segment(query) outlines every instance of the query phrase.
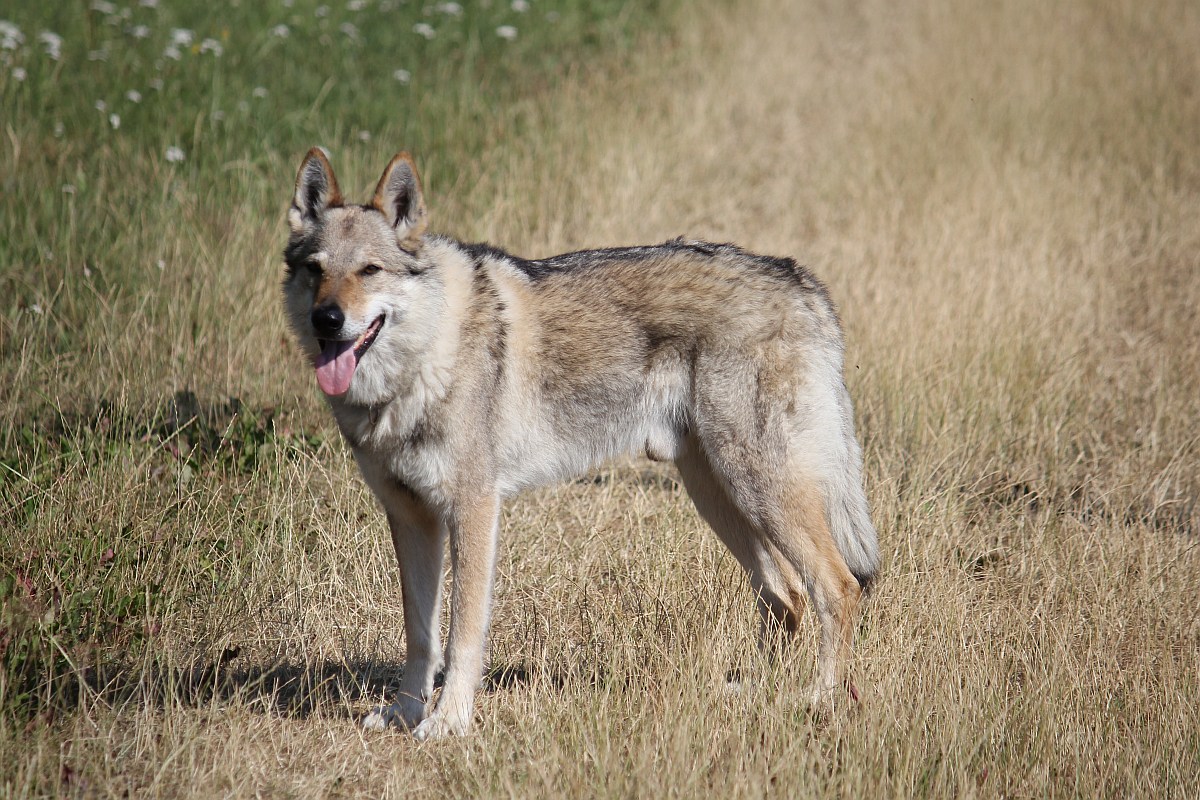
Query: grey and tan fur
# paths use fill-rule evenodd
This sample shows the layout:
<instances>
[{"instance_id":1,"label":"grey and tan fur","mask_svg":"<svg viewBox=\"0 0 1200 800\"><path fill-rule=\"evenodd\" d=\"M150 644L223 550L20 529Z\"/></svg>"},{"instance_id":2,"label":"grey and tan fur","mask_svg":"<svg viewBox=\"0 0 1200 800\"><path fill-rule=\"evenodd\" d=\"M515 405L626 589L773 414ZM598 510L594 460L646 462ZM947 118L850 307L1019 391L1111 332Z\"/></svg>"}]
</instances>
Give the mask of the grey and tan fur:
<instances>
[{"instance_id":1,"label":"grey and tan fur","mask_svg":"<svg viewBox=\"0 0 1200 800\"><path fill-rule=\"evenodd\" d=\"M809 598L821 625L814 703L829 707L842 688L859 598L879 566L876 536L867 508L850 401L842 377L843 347L839 321L823 285L792 260L757 256L731 245L678 240L656 246L584 251L530 262L495 249L425 233L427 216L414 163L406 153L391 160L369 206L345 204L325 153L313 148L300 168L291 210L285 289L287 315L366 481L385 509L401 572L408 659L396 704L375 710L363 721L366 727L407 726L420 739L466 732L483 669L501 500L525 488L571 478L606 460L634 452L675 462L700 512L748 573L757 598L765 641L792 630ZM433 704L434 675L443 667L439 641L440 586L447 543L452 567L451 615L443 690Z\"/></svg>"}]
</instances>

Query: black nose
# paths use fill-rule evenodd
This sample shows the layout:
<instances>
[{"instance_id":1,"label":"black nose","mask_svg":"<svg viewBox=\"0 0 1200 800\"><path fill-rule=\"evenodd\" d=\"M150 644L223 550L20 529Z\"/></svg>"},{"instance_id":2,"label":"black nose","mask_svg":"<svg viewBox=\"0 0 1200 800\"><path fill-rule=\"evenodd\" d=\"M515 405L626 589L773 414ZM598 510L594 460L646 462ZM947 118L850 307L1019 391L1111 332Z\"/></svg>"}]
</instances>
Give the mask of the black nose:
<instances>
[{"instance_id":1,"label":"black nose","mask_svg":"<svg viewBox=\"0 0 1200 800\"><path fill-rule=\"evenodd\" d=\"M319 336L332 337L339 334L345 321L345 316L341 309L335 305L329 305L314 309L311 314L311 320L314 330Z\"/></svg>"}]
</instances>

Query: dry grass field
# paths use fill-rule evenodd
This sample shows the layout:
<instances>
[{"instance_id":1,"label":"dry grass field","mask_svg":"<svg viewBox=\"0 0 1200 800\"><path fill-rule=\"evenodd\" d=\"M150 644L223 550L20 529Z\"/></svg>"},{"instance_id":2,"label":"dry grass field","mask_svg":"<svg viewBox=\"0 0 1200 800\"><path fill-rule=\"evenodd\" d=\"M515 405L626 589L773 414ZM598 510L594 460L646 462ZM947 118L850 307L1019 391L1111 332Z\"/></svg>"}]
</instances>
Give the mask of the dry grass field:
<instances>
[{"instance_id":1,"label":"dry grass field","mask_svg":"<svg viewBox=\"0 0 1200 800\"><path fill-rule=\"evenodd\" d=\"M126 624L102 628L70 645L31 637L46 649L7 649L0 717L0 794L81 796L1200 797L1200 7L1183 0L1161 2L761 2L678 12L668 34L542 89L482 145L483 158L460 175L441 165L436 136L426 135L424 165L433 227L465 238L485 238L527 256L683 235L730 241L808 264L830 287L848 332L847 377L865 450L869 494L885 567L863 613L854 670L863 701L850 715L815 720L805 706L816 627L810 621L784 664L762 664L755 658L753 605L743 576L705 528L669 468L634 461L510 503L504 517L490 662L473 735L419 746L403 733L363 734L354 722L374 702L390 697L404 658L399 585L381 516L324 411L311 372L290 352L278 306L284 209L301 152L283 153L257 168L276 210L264 214L261 199L180 203L178 227L164 231L153 257L193 265L162 277L177 302L141 308L127 296L64 291L60 315L87 334L87 347L52 347L53 314L7 313L2 338L9 442L29 415L58 408L58 451L38 444L48 479L32 473L6 478L3 552L8 573L4 636L46 625L67 606L33 584L129 609ZM345 189L365 194L395 148L377 135L370 145L333 153ZM16 698L14 659L61 670ZM153 415L142 440L105 432ZM147 203L177 203L178 193L145 186ZM66 540L73 552L53 562L44 556ZM7 464L10 473L38 468L33 458ZM745 678L737 692L724 680L731 668Z\"/></svg>"}]
</instances>

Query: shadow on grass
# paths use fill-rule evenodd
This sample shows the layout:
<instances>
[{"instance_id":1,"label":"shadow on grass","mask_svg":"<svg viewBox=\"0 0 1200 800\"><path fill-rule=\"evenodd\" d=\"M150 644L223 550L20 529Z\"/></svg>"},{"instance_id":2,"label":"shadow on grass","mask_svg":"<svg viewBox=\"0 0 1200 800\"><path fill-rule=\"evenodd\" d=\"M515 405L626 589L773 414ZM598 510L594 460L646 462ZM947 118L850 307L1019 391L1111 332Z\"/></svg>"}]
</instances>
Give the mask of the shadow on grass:
<instances>
[{"instance_id":1,"label":"shadow on grass","mask_svg":"<svg viewBox=\"0 0 1200 800\"><path fill-rule=\"evenodd\" d=\"M70 714L86 696L115 708L131 704L163 708L198 708L235 703L259 713L293 719L315 717L358 719L371 707L396 701L404 666L393 662L363 659L304 661L283 660L270 665L233 666L239 654L231 649L219 658L185 667L169 667L124 664L88 671L82 676L64 677L55 694L52 715ZM524 663L507 663L492 665L484 675L481 690L487 694L529 689L535 685L560 690L569 683L597 684L604 676L594 669L543 669ZM439 671L434 688L441 688L444 675Z\"/></svg>"}]
</instances>

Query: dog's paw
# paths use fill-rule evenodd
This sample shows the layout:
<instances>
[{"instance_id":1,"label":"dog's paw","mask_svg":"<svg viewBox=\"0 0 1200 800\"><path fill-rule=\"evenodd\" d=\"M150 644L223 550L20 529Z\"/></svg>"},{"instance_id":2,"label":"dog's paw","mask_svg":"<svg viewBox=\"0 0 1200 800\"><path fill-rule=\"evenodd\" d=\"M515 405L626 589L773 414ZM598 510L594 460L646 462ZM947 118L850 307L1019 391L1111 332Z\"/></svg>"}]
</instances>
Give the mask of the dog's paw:
<instances>
[{"instance_id":1,"label":"dog's paw","mask_svg":"<svg viewBox=\"0 0 1200 800\"><path fill-rule=\"evenodd\" d=\"M747 698L755 694L758 689L758 677L739 668L734 668L727 672L721 689L726 697L740 697Z\"/></svg>"},{"instance_id":2,"label":"dog's paw","mask_svg":"<svg viewBox=\"0 0 1200 800\"><path fill-rule=\"evenodd\" d=\"M836 716L856 712L862 704L862 695L853 680L847 677L841 687L819 687L815 688L810 699L809 709L815 719L823 721L831 720Z\"/></svg>"},{"instance_id":3,"label":"dog's paw","mask_svg":"<svg viewBox=\"0 0 1200 800\"><path fill-rule=\"evenodd\" d=\"M840 704L836 691L826 686L818 685L813 689L809 699L808 710L813 719L820 722L826 722L832 720L838 712Z\"/></svg>"},{"instance_id":4,"label":"dog's paw","mask_svg":"<svg viewBox=\"0 0 1200 800\"><path fill-rule=\"evenodd\" d=\"M392 727L408 730L418 727L423 716L423 707L414 709L401 704L376 707L362 719L361 725L364 730L375 731L382 731Z\"/></svg>"},{"instance_id":5,"label":"dog's paw","mask_svg":"<svg viewBox=\"0 0 1200 800\"><path fill-rule=\"evenodd\" d=\"M460 718L456 715L442 714L436 712L417 726L413 732L413 737L417 740L422 742L446 738L453 736L462 736L466 734L469 726L469 720L465 718Z\"/></svg>"}]
</instances>

